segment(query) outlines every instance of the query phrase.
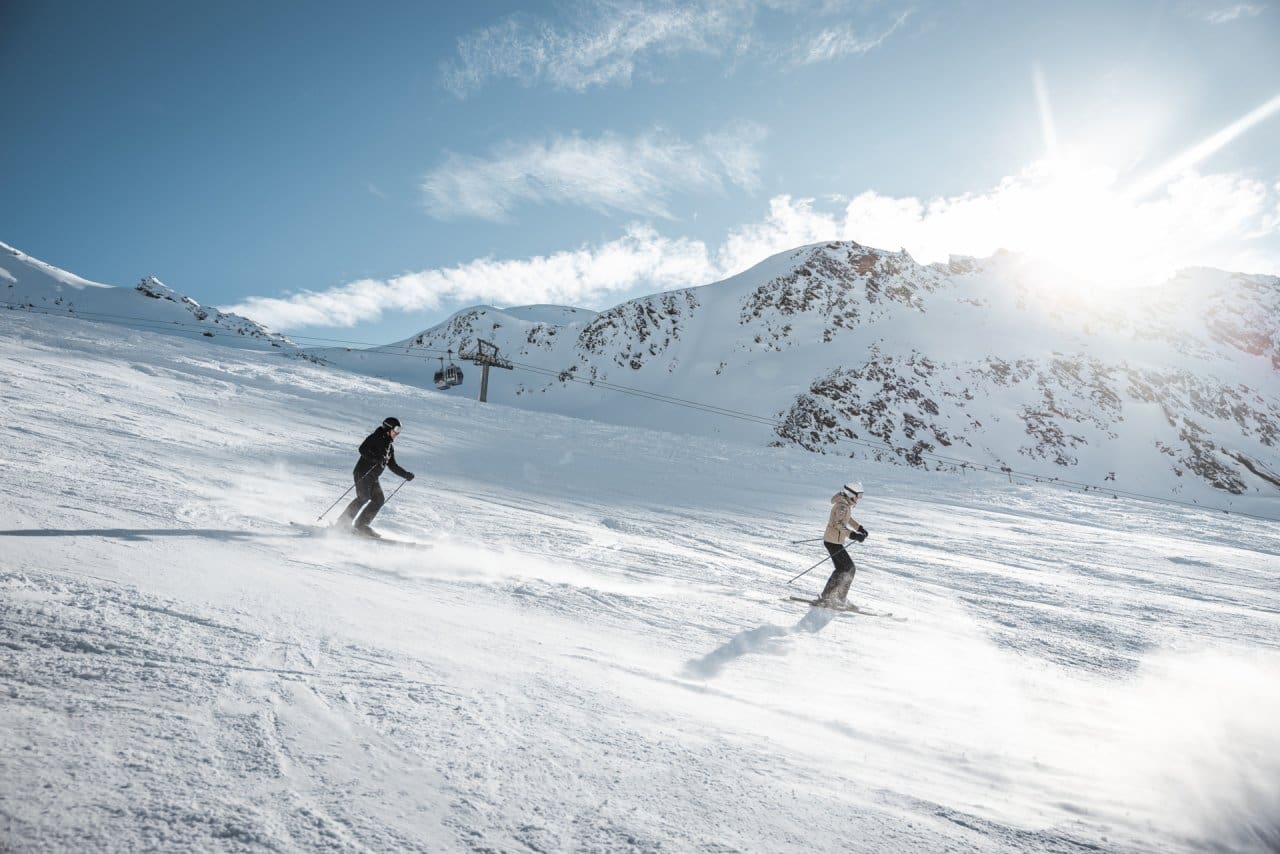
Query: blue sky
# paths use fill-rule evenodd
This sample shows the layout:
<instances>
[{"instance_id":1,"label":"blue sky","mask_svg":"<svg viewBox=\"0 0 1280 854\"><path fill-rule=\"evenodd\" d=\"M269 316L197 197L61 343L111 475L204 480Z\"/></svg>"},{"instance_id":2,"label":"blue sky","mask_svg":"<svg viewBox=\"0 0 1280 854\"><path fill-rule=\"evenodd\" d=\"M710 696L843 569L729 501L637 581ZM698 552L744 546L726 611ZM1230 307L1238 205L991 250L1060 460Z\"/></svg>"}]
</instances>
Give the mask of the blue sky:
<instances>
[{"instance_id":1,"label":"blue sky","mask_svg":"<svg viewBox=\"0 0 1280 854\"><path fill-rule=\"evenodd\" d=\"M715 280L795 245L838 237L909 252L924 262L1009 248L1137 282L1192 263L1280 274L1280 10L1272 0L1073 3L707 0L699 3L581 2L538 5L386 3L113 3L7 0L0 12L0 89L7 120L0 156L0 240L92 280L125 286L150 273L204 303L235 309L290 334L379 342L407 337L466 305L556 302L600 309L639 294Z\"/></svg>"}]
</instances>

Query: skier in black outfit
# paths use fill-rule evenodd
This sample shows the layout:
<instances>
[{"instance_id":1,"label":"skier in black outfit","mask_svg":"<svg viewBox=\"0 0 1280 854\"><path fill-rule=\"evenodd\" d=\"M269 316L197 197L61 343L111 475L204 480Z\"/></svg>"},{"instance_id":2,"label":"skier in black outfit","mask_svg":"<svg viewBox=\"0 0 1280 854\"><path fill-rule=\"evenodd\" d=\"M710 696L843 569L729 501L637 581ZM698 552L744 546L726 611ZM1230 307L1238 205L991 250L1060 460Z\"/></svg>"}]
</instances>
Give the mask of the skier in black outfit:
<instances>
[{"instance_id":1,"label":"skier in black outfit","mask_svg":"<svg viewBox=\"0 0 1280 854\"><path fill-rule=\"evenodd\" d=\"M385 503L385 498L379 480L385 467L408 481L414 479L414 474L400 467L396 462L392 445L395 437L402 431L400 421L394 417L388 417L362 443L359 449L360 457L353 470L357 497L348 506L340 518L340 524L353 523L353 531L374 538L381 536L371 529L370 524Z\"/></svg>"}]
</instances>

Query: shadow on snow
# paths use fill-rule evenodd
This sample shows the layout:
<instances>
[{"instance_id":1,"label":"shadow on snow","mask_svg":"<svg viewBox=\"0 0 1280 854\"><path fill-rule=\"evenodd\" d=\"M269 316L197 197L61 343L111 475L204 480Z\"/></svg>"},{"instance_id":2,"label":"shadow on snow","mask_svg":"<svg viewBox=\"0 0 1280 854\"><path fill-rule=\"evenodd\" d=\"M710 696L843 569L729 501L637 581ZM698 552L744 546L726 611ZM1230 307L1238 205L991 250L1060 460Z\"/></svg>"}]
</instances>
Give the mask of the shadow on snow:
<instances>
[{"instance_id":1,"label":"shadow on snow","mask_svg":"<svg viewBox=\"0 0 1280 854\"><path fill-rule=\"evenodd\" d=\"M790 628L769 624L741 632L716 649L704 656L689 662L685 666L685 675L692 678L710 679L716 676L728 665L740 657L753 653L780 654L784 651L779 639L795 633L805 632L815 634L822 630L836 615L833 611L813 608L794 626Z\"/></svg>"}]
</instances>

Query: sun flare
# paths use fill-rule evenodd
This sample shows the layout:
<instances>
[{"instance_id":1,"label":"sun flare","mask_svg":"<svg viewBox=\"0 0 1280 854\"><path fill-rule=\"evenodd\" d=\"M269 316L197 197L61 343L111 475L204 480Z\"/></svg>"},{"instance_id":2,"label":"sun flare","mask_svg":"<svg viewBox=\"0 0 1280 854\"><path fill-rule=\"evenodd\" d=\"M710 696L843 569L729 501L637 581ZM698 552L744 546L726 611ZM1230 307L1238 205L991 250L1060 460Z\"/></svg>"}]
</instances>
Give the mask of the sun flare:
<instances>
[{"instance_id":1,"label":"sun flare","mask_svg":"<svg viewBox=\"0 0 1280 854\"><path fill-rule=\"evenodd\" d=\"M1265 194L1265 186L1250 181L1225 182L1221 177L1202 177L1194 171L1197 165L1280 110L1280 94L1142 176L1127 176L1111 165L1091 161L1064 149L1057 132L1043 75L1036 68L1034 78L1046 156L1023 172L1016 184L1007 183L999 197L1005 246L1036 260L1064 284L1100 293L1111 288L1154 285L1168 279L1185 261L1181 249L1188 241L1203 242L1214 235L1229 234L1242 225L1220 215L1220 199ZM1189 220L1186 211L1197 212Z\"/></svg>"}]
</instances>

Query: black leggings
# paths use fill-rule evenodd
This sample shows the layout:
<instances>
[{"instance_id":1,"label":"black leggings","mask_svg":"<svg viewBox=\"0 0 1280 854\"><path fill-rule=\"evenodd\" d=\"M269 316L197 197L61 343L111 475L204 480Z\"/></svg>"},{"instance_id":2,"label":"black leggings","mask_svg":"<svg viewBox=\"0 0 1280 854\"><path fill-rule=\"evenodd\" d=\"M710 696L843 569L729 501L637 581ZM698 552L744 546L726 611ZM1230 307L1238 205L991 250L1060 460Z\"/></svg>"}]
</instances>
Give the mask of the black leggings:
<instances>
[{"instance_id":1,"label":"black leggings","mask_svg":"<svg viewBox=\"0 0 1280 854\"><path fill-rule=\"evenodd\" d=\"M837 571L848 570L852 575L856 570L854 563L844 546L824 541L824 545L830 555L836 570Z\"/></svg>"},{"instance_id":2,"label":"black leggings","mask_svg":"<svg viewBox=\"0 0 1280 854\"><path fill-rule=\"evenodd\" d=\"M821 595L822 599L844 603L855 574L854 562L843 546L824 541L824 544L830 555L835 568L828 580Z\"/></svg>"},{"instance_id":3,"label":"black leggings","mask_svg":"<svg viewBox=\"0 0 1280 854\"><path fill-rule=\"evenodd\" d=\"M362 471L358 465L353 472L357 497L351 502L343 513L343 517L348 520L354 520L354 526L368 526L386 502L379 480L380 471L372 470ZM359 517L355 516L359 511Z\"/></svg>"}]
</instances>

